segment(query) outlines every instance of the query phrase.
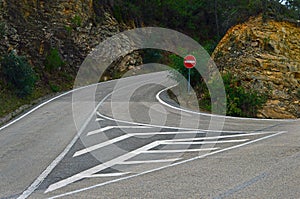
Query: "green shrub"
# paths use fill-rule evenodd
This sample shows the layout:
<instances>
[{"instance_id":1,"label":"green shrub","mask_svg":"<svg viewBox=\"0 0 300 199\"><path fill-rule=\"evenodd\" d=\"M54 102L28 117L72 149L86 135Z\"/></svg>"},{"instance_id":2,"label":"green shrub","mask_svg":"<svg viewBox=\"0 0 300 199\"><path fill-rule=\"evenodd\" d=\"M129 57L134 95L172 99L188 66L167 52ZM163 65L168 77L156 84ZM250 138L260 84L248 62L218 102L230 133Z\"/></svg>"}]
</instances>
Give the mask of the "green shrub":
<instances>
[{"instance_id":1,"label":"green shrub","mask_svg":"<svg viewBox=\"0 0 300 199\"><path fill-rule=\"evenodd\" d=\"M263 105L267 99L267 94L259 94L258 92L245 90L240 84L240 81L232 76L230 73L222 75L226 94L227 107L226 105L226 114L231 116L248 117L256 117L258 111ZM210 112L211 110L213 102L215 106L221 105L218 99L211 99L211 97L207 86L197 71L192 69L191 72L191 83L195 90L199 99L199 107ZM222 89L219 84L210 81L210 88L215 91ZM183 67L177 67L176 70L181 74L186 75L188 70ZM173 59L174 63L181 64L183 60L177 56L174 56ZM171 76L178 82L181 81L180 75L175 73Z\"/></svg>"},{"instance_id":2,"label":"green shrub","mask_svg":"<svg viewBox=\"0 0 300 199\"><path fill-rule=\"evenodd\" d=\"M19 97L24 97L28 95L32 94L35 84L37 77L34 71L28 62L25 57L15 55L15 54L16 53L12 52L7 55L4 58L1 62L1 68L7 82L15 88L16 88L16 92Z\"/></svg>"},{"instance_id":3,"label":"green shrub","mask_svg":"<svg viewBox=\"0 0 300 199\"><path fill-rule=\"evenodd\" d=\"M248 117L256 117L258 111L264 104L267 100L267 94L259 94L258 92L247 90L241 86L241 82L228 72L222 76L226 94L227 105L226 108L226 114L231 116ZM208 88L199 72L194 68L190 70L191 74L191 85L195 90L199 99L199 106L204 109L211 112L212 102L215 107L221 107L225 104L219 104L221 99L211 99L211 97ZM171 77L179 83L185 79L182 78L186 78L188 73L188 69L183 66L183 58L180 57L172 53L169 57L169 66L176 70L171 72ZM218 91L222 92L223 88L218 82L209 82L209 86L214 92L218 93ZM196 64L200 66L205 65L205 59L199 60ZM204 74L207 74L204 67L198 69Z\"/></svg>"},{"instance_id":4,"label":"green shrub","mask_svg":"<svg viewBox=\"0 0 300 199\"><path fill-rule=\"evenodd\" d=\"M65 27L66 32L67 31L69 37L72 33L72 27L67 25Z\"/></svg>"},{"instance_id":5,"label":"green shrub","mask_svg":"<svg viewBox=\"0 0 300 199\"><path fill-rule=\"evenodd\" d=\"M58 85L52 84L50 84L50 87L53 92L60 92L61 90L61 89Z\"/></svg>"},{"instance_id":6,"label":"green shrub","mask_svg":"<svg viewBox=\"0 0 300 199\"><path fill-rule=\"evenodd\" d=\"M82 23L82 19L79 15L75 15L71 20L72 24L76 27L81 27Z\"/></svg>"},{"instance_id":7,"label":"green shrub","mask_svg":"<svg viewBox=\"0 0 300 199\"><path fill-rule=\"evenodd\" d=\"M267 94L259 94L259 93L255 91L245 90L241 85L240 81L231 74L227 73L223 75L223 80L225 88L226 94L227 103L226 114L231 116L248 117L256 117L257 114L259 109L264 105L267 99ZM208 106L207 103L209 98L209 94L207 90L206 89L204 101L204 105Z\"/></svg>"},{"instance_id":8,"label":"green shrub","mask_svg":"<svg viewBox=\"0 0 300 199\"><path fill-rule=\"evenodd\" d=\"M55 49L51 49L49 54L48 54L46 58L46 62L45 65L47 70L51 71L56 70L61 67L65 65L65 64L61 58L60 54L59 53L58 49L54 48Z\"/></svg>"}]
</instances>

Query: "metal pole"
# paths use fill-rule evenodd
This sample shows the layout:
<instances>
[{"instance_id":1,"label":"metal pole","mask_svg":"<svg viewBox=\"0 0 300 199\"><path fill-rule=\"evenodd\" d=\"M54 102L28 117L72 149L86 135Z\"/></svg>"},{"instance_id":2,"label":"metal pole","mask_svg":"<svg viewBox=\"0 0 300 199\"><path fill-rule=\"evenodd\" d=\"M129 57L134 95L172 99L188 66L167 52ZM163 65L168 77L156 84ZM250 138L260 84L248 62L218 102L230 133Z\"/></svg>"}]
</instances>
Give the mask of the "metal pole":
<instances>
[{"instance_id":1,"label":"metal pole","mask_svg":"<svg viewBox=\"0 0 300 199\"><path fill-rule=\"evenodd\" d=\"M190 94L190 67L188 70L188 94Z\"/></svg>"}]
</instances>

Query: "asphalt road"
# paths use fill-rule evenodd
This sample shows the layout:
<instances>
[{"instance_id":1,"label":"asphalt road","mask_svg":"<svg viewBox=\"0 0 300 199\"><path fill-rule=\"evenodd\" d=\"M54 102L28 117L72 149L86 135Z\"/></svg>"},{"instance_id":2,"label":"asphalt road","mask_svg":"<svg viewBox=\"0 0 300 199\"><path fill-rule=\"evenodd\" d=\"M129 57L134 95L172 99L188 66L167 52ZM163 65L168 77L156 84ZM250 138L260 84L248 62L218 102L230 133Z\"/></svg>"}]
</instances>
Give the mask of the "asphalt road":
<instances>
[{"instance_id":1,"label":"asphalt road","mask_svg":"<svg viewBox=\"0 0 300 199\"><path fill-rule=\"evenodd\" d=\"M300 198L300 120L263 120L225 117L191 112L164 104L164 93L157 95L160 91L175 84L167 78L167 74L162 72L123 79L119 81L110 81L65 94L36 107L9 125L0 128L0 198L168 198ZM88 95L95 90L94 102Z\"/></svg>"}]
</instances>

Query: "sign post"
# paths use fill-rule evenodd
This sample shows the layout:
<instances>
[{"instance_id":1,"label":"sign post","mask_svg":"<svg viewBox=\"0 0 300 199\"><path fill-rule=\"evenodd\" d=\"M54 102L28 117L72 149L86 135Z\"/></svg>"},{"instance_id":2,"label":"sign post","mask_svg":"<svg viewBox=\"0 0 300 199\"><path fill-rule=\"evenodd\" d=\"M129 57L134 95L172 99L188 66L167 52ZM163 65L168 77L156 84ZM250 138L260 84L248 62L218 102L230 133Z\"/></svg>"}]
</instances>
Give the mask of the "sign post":
<instances>
[{"instance_id":1,"label":"sign post","mask_svg":"<svg viewBox=\"0 0 300 199\"><path fill-rule=\"evenodd\" d=\"M188 94L190 94L190 88L191 84L190 86L191 79L190 74L191 76L190 72L191 68L193 68L196 64L196 58L192 55L187 55L184 59L184 65L187 69L188 67L188 87L187 85L188 89Z\"/></svg>"}]
</instances>

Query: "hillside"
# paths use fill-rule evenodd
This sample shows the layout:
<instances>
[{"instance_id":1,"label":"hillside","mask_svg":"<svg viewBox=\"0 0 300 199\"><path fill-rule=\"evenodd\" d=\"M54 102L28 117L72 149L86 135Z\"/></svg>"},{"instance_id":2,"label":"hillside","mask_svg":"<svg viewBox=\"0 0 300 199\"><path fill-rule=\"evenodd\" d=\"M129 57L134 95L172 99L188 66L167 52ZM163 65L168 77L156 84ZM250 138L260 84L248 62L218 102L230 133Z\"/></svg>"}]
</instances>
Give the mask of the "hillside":
<instances>
[{"instance_id":1,"label":"hillside","mask_svg":"<svg viewBox=\"0 0 300 199\"><path fill-rule=\"evenodd\" d=\"M239 25L232 27L226 34L220 42L214 52L213 57L218 67L222 70L233 74L239 78L243 86L250 90L255 90L261 93L267 93L269 99L260 112L258 116L266 118L300 118L300 27L295 24L287 22L277 22L273 20L263 21L261 16L259 16Z\"/></svg>"},{"instance_id":2,"label":"hillside","mask_svg":"<svg viewBox=\"0 0 300 199\"><path fill-rule=\"evenodd\" d=\"M201 44L210 54L224 35L225 35L213 54L219 67L242 78L243 85L250 90L257 90L261 92L272 91L270 99L258 117L279 117L290 118L299 117L299 51L299 28L290 23L270 21L263 25L261 17L231 28L225 36L228 29L238 23L242 23L250 17L262 12L265 17L282 19L288 15L293 19L297 18L298 6L293 6L289 9L276 0L269 0L266 6L264 1L217 1L191 0L155 0L151 1L109 0L54 0L50 1L34 0L0 0L0 61L12 52L19 56L24 56L37 76L33 93L25 97L21 97L16 94L15 87L6 79L0 63L0 118L7 116L0 120L5 122L40 100L35 100L71 89L78 69L87 54L103 40L125 30L145 26L157 26L177 30L191 37ZM128 69L136 69L141 63L160 62L170 65L167 52L145 51L134 52L124 57L120 57L106 72L102 79L106 80L115 78Z\"/></svg>"},{"instance_id":3,"label":"hillside","mask_svg":"<svg viewBox=\"0 0 300 199\"><path fill-rule=\"evenodd\" d=\"M5 79L0 65L0 118L23 105L35 103L34 100L46 95L71 89L78 69L87 54L103 40L121 31L132 28L130 26L120 23L104 8L105 4L101 7L91 0L71 0L67 1L55 0L49 1L27 0L0 0L0 60L11 51L15 52L18 56L24 56L36 73L38 78L35 89L32 95L25 98L20 98L15 95L14 88ZM112 67L107 75L104 79L111 79L119 69L125 70L141 63L140 57L136 52L123 58L121 57L119 62ZM4 120L5 121L29 106L25 106L16 112L7 116Z\"/></svg>"}]
</instances>

